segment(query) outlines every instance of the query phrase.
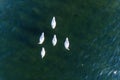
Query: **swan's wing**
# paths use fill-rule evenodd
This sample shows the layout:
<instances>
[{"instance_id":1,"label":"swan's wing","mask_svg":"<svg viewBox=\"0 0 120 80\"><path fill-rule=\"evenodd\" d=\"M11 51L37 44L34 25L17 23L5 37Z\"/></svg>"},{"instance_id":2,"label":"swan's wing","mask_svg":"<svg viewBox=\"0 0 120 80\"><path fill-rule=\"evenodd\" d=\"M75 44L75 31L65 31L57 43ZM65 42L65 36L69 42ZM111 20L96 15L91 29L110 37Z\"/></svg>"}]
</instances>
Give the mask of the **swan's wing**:
<instances>
[{"instance_id":1,"label":"swan's wing","mask_svg":"<svg viewBox=\"0 0 120 80\"><path fill-rule=\"evenodd\" d=\"M51 23L52 30L53 28L54 30L56 26L56 22L55 17L53 17Z\"/></svg>"},{"instance_id":2,"label":"swan's wing","mask_svg":"<svg viewBox=\"0 0 120 80\"><path fill-rule=\"evenodd\" d=\"M53 46L55 46L57 43L57 39L56 35L54 35L52 41Z\"/></svg>"},{"instance_id":3,"label":"swan's wing","mask_svg":"<svg viewBox=\"0 0 120 80\"><path fill-rule=\"evenodd\" d=\"M69 48L69 43L70 45L69 40L70 39L66 38L64 44L64 45L67 50L71 50Z\"/></svg>"},{"instance_id":4,"label":"swan's wing","mask_svg":"<svg viewBox=\"0 0 120 80\"><path fill-rule=\"evenodd\" d=\"M45 53L45 48L43 46L41 52L41 57L44 58L46 51Z\"/></svg>"},{"instance_id":5,"label":"swan's wing","mask_svg":"<svg viewBox=\"0 0 120 80\"><path fill-rule=\"evenodd\" d=\"M43 43L45 39L44 32L43 32L40 37L39 39L39 43L37 44L42 44Z\"/></svg>"}]
</instances>

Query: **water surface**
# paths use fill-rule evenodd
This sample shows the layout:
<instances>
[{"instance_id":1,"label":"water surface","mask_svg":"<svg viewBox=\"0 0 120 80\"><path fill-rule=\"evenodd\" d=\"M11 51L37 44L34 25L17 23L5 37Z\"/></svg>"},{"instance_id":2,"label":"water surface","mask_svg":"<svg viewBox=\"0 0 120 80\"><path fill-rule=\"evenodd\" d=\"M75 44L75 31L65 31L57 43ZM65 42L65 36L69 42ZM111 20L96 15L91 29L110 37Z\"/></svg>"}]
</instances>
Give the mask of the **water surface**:
<instances>
[{"instance_id":1,"label":"water surface","mask_svg":"<svg viewBox=\"0 0 120 80\"><path fill-rule=\"evenodd\" d=\"M120 36L119 38L120 33L119 28L120 30L120 13L119 15L120 9L120 1L110 0L100 1L102 0L74 0L76 1L68 0L51 0L53 1L45 0L42 1L38 0L32 0L28 1L20 0L0 0L0 38L1 36L0 43L0 80L119 80L120 72L119 64L120 58ZM38 45L39 36L44 30L46 39L43 45ZM70 51L65 50L63 43L66 37L69 37L70 43ZM57 25L55 30L52 30L50 23L53 16L56 16ZM57 45L53 48L51 41L54 33L58 36L58 41ZM46 51L46 56L41 60L40 51L43 46L45 47Z\"/></svg>"}]
</instances>

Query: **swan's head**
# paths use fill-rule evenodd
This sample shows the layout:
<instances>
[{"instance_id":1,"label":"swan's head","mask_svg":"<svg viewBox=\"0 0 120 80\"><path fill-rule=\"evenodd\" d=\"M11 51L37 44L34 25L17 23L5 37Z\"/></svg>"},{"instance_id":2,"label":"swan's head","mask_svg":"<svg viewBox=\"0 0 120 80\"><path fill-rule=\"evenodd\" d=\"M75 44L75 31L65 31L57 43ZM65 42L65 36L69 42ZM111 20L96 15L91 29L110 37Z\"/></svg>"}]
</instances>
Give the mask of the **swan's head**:
<instances>
[{"instance_id":1,"label":"swan's head","mask_svg":"<svg viewBox=\"0 0 120 80\"><path fill-rule=\"evenodd\" d=\"M42 32L42 35L44 35L44 32Z\"/></svg>"},{"instance_id":2,"label":"swan's head","mask_svg":"<svg viewBox=\"0 0 120 80\"><path fill-rule=\"evenodd\" d=\"M56 35L53 36L56 38Z\"/></svg>"},{"instance_id":3,"label":"swan's head","mask_svg":"<svg viewBox=\"0 0 120 80\"><path fill-rule=\"evenodd\" d=\"M68 37L66 37L66 41L68 41Z\"/></svg>"},{"instance_id":4,"label":"swan's head","mask_svg":"<svg viewBox=\"0 0 120 80\"><path fill-rule=\"evenodd\" d=\"M55 16L53 16L53 20L55 20Z\"/></svg>"}]
</instances>

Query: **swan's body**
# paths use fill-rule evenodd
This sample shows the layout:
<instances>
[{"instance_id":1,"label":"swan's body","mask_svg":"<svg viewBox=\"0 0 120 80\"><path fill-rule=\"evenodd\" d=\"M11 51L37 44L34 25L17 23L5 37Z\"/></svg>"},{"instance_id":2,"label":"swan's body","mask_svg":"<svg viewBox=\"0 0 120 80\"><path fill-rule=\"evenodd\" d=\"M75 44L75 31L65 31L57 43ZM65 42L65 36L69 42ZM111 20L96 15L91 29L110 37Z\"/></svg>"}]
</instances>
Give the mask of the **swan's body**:
<instances>
[{"instance_id":1,"label":"swan's body","mask_svg":"<svg viewBox=\"0 0 120 80\"><path fill-rule=\"evenodd\" d=\"M56 35L54 35L52 41L53 46L55 46L57 43L57 39Z\"/></svg>"},{"instance_id":2,"label":"swan's body","mask_svg":"<svg viewBox=\"0 0 120 80\"><path fill-rule=\"evenodd\" d=\"M53 17L51 23L52 30L53 28L54 30L56 26L56 22L55 17Z\"/></svg>"},{"instance_id":3,"label":"swan's body","mask_svg":"<svg viewBox=\"0 0 120 80\"><path fill-rule=\"evenodd\" d=\"M43 46L41 52L41 57L44 58L46 51L45 53L45 48Z\"/></svg>"},{"instance_id":4,"label":"swan's body","mask_svg":"<svg viewBox=\"0 0 120 80\"><path fill-rule=\"evenodd\" d=\"M39 39L39 43L37 44L42 44L43 43L45 39L44 33L43 31Z\"/></svg>"},{"instance_id":5,"label":"swan's body","mask_svg":"<svg viewBox=\"0 0 120 80\"><path fill-rule=\"evenodd\" d=\"M69 45L69 40L67 36L64 43L64 47L68 50L70 50L69 47L70 43Z\"/></svg>"}]
</instances>

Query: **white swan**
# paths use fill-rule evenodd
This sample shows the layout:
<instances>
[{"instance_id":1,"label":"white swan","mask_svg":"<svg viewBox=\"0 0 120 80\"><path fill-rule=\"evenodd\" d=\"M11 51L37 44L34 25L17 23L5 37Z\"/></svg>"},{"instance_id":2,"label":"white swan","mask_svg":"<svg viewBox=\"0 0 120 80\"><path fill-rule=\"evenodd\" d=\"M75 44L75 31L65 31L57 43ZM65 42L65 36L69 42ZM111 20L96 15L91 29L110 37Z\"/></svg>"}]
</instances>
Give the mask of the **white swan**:
<instances>
[{"instance_id":1,"label":"white swan","mask_svg":"<svg viewBox=\"0 0 120 80\"><path fill-rule=\"evenodd\" d=\"M51 23L52 30L53 28L54 30L56 26L56 22L55 17L53 17Z\"/></svg>"},{"instance_id":2,"label":"white swan","mask_svg":"<svg viewBox=\"0 0 120 80\"><path fill-rule=\"evenodd\" d=\"M54 35L52 41L53 46L55 46L57 43L57 39L56 35Z\"/></svg>"},{"instance_id":3,"label":"white swan","mask_svg":"<svg viewBox=\"0 0 120 80\"><path fill-rule=\"evenodd\" d=\"M68 50L70 50L69 47L70 43L69 45L69 40L67 36L64 43L64 47Z\"/></svg>"},{"instance_id":4,"label":"white swan","mask_svg":"<svg viewBox=\"0 0 120 80\"><path fill-rule=\"evenodd\" d=\"M45 39L44 32L42 32L41 36L40 36L38 44L42 44L43 43Z\"/></svg>"},{"instance_id":5,"label":"white swan","mask_svg":"<svg viewBox=\"0 0 120 80\"><path fill-rule=\"evenodd\" d=\"M43 46L41 52L41 57L44 58L46 51L45 53L45 48Z\"/></svg>"}]
</instances>

